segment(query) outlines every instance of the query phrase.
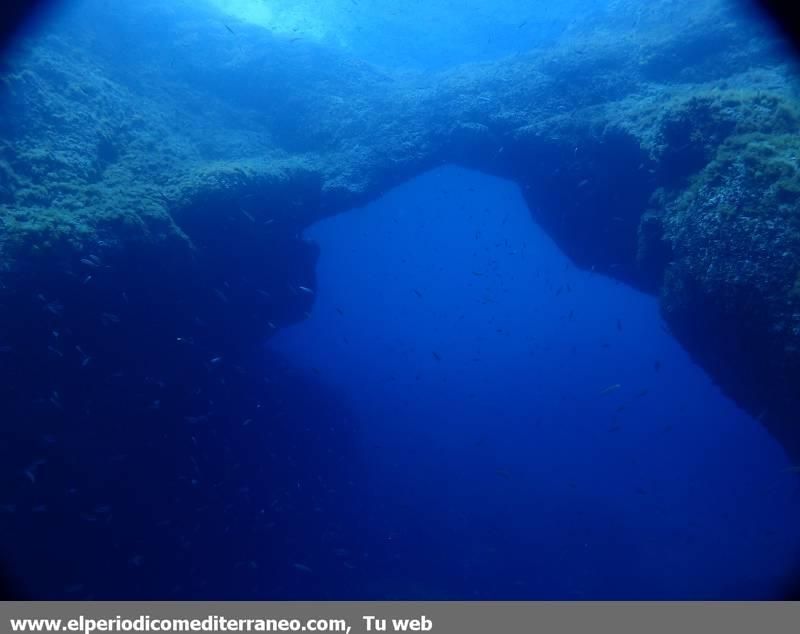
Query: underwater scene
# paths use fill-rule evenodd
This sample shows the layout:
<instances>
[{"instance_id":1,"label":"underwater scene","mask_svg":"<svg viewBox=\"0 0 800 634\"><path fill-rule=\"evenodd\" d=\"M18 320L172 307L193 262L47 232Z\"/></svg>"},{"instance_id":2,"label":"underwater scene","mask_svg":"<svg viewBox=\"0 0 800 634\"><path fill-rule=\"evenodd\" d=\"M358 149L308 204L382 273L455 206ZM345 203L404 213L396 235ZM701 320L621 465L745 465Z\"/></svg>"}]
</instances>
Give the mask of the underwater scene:
<instances>
[{"instance_id":1,"label":"underwater scene","mask_svg":"<svg viewBox=\"0 0 800 634\"><path fill-rule=\"evenodd\" d=\"M76 600L445 600L780 599L795 595L800 573L800 77L796 51L772 21L745 0L184 0L63 0L39 9L0 50L0 574L5 598Z\"/></svg>"}]
</instances>

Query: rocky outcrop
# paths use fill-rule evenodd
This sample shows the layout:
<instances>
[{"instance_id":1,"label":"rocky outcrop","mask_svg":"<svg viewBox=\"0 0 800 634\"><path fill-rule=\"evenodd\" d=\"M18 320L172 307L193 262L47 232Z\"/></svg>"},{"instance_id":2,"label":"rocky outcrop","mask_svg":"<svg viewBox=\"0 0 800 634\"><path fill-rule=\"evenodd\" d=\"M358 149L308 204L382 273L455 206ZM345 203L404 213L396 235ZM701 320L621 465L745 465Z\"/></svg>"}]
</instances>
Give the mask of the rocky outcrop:
<instances>
[{"instance_id":1,"label":"rocky outcrop","mask_svg":"<svg viewBox=\"0 0 800 634\"><path fill-rule=\"evenodd\" d=\"M533 214L576 263L661 295L664 314L676 334L722 386L761 419L792 452L800 434L795 417L800 374L800 183L797 134L800 118L794 72L778 39L722 3L671 3L631 12L634 19L575 33L558 47L493 63L466 66L434 76L387 73L335 52L240 25L232 33L205 16L178 20L156 4L147 18L158 37L132 47L118 21L134 19L116 7L107 16L109 38L97 38L81 23L23 46L0 80L0 263L3 310L0 347L33 371L52 362L51 330L66 331L84 355L97 355L126 346L110 324L123 323L134 348L124 354L151 361L177 340L202 341L210 356L227 354L305 315L312 298L298 287L313 287L314 248L296 237L311 222L362 203L430 167L451 161L518 181ZM677 31L663 21L664 11L679 12L688 26ZM98 333L111 333L105 344L88 344Z\"/></svg>"}]
</instances>

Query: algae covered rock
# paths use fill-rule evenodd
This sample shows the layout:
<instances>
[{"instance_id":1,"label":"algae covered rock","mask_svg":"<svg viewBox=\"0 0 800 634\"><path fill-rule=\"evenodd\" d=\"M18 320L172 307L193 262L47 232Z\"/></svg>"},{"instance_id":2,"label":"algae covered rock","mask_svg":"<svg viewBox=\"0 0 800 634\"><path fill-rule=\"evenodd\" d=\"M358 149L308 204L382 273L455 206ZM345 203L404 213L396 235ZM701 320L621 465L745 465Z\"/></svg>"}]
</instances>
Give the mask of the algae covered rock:
<instances>
[{"instance_id":1,"label":"algae covered rock","mask_svg":"<svg viewBox=\"0 0 800 634\"><path fill-rule=\"evenodd\" d=\"M149 4L148 25L159 34L133 49L123 26L133 9L105 9L114 41L73 20L70 29L23 44L0 74L0 270L4 298L3 327L48 336L50 317L31 319L57 300L72 328L80 331L78 306L125 319L131 330L161 343L196 337L241 348L304 316L313 300L295 289L313 287L316 250L299 236L314 221L365 203L405 180L441 163L454 162L517 181L533 215L577 264L659 294L669 325L720 384L791 446L800 357L799 113L796 71L788 65L778 39L724 2L683 2L613 3L616 21L594 17L543 50L429 74L381 70L332 49L244 25L228 30L205 14L179 21L162 3ZM140 289L135 310L120 297L119 287ZM676 30L665 14L687 19L687 28Z\"/></svg>"}]
</instances>

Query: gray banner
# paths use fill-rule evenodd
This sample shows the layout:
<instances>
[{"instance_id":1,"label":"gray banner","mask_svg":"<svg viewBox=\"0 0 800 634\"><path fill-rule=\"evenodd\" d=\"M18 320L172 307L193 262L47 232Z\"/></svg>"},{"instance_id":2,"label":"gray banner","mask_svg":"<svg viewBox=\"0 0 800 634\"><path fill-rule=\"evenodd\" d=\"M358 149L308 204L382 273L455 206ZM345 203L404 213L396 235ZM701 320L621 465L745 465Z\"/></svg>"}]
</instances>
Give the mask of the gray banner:
<instances>
[{"instance_id":1,"label":"gray banner","mask_svg":"<svg viewBox=\"0 0 800 634\"><path fill-rule=\"evenodd\" d=\"M800 603L585 603L379 602L227 602L164 602L142 603L52 602L0 603L0 632L160 632L341 632L348 634L378 632L433 632L437 634L515 634L523 632L612 632L619 634L627 632L670 633L723 631L755 633L795 631L800 623Z\"/></svg>"}]
</instances>

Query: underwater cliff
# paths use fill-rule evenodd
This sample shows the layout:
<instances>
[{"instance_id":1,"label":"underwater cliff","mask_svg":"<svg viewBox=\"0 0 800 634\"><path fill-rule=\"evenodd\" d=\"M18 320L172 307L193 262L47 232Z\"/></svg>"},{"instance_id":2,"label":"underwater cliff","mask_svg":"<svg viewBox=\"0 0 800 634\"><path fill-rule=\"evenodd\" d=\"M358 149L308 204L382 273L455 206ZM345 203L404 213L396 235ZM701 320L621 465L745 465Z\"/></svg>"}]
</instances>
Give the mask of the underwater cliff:
<instances>
[{"instance_id":1,"label":"underwater cliff","mask_svg":"<svg viewBox=\"0 0 800 634\"><path fill-rule=\"evenodd\" d=\"M729 2L651 2L645 11L620 2L630 20L584 25L536 51L432 71L396 70L371 64L336 48L221 16L213 9L180 10L158 1L134 8L96 3L91 24L75 11L15 42L0 68L0 420L16 422L3 428L2 477L7 489L28 482L37 493L47 471L63 502L63 521L89 527L84 540L113 515L100 500L104 489L125 495L148 514L113 518L129 526L123 549L131 584L113 592L148 597L203 588L177 588L174 579L135 578L141 569L130 548L151 518L161 522L172 505L203 507L192 472L214 481L221 507L247 494L247 478L220 462L232 453L269 473L264 478L296 480L304 499L281 500L252 518L262 537L301 551L290 526L271 523L275 508L298 505L297 525L313 522L324 485L301 468L287 476L288 453L300 444L323 465L357 470L346 404L333 397L310 405L302 395L317 378L287 374L282 361L253 354L258 342L307 317L314 301L318 248L301 236L314 222L367 203L430 168L453 163L518 183L532 216L575 264L657 296L670 331L728 395L758 419L795 461L800 453L800 84L791 52L768 26ZM287 407L308 408L331 423L316 430L288 428L266 434L253 421ZM25 552L42 568L71 556L53 544ZM200 446L199 463L174 464L168 447L190 443ZM184 528L163 524L178 561L190 549ZM8 539L49 533L33 514ZM137 478L171 483L141 499ZM100 462L108 480L100 486L85 475ZM280 448L274 462L261 462L261 443ZM85 509L72 518L70 496L86 496ZM74 579L55 579L45 592L54 597ZM207 422L214 418L238 423L221 434ZM249 533L225 546L234 551L254 536ZM69 459L54 446L69 437ZM99 460L96 447L119 447ZM134 465L128 457L138 453L149 459ZM216 553L216 543L191 546ZM258 402L251 394L267 386ZM679 15L683 29L670 28Z\"/></svg>"},{"instance_id":2,"label":"underwater cliff","mask_svg":"<svg viewBox=\"0 0 800 634\"><path fill-rule=\"evenodd\" d=\"M311 283L314 254L294 238L310 222L357 205L431 166L453 162L514 179L524 188L534 215L577 263L660 294L664 311L675 332L731 393L759 415L789 445L798 376L800 322L797 143L798 116L796 71L777 37L722 5L695 14L688 29L594 33L541 52L428 76L390 74L314 45L271 36L254 27L238 26L235 36L209 22L171 23L169 10L154 8L153 29L162 31L134 52L121 40L90 39L86 25L18 45L2 76L2 259L4 299L9 332L22 314L48 312L40 296L60 302L68 315L74 302L96 301L100 316L122 311L119 298L101 298L102 285L118 288L124 275L136 275L141 294L131 309L145 313L157 305L169 339L196 318L212 320L208 335L230 342L230 332L254 338L301 317L311 298L289 294L288 287ZM165 299L191 302L191 312L164 310ZM307 265L286 271L287 250ZM152 328L140 317L125 320L127 328ZM237 315L236 329L225 326L226 313ZM255 260L264 279L251 279ZM253 323L241 324L240 313L251 313ZM115 9L109 21L129 19Z\"/></svg>"}]
</instances>

